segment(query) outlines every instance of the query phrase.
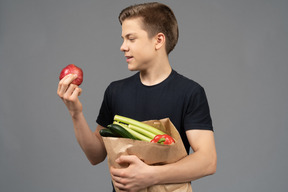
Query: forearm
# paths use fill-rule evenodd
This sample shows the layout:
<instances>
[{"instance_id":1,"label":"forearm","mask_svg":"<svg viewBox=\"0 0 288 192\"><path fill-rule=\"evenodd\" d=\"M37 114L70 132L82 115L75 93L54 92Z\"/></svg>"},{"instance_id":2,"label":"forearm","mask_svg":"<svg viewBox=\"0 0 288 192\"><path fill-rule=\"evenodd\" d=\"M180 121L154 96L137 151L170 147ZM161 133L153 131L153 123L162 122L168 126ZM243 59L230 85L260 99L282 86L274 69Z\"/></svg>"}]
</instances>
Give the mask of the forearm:
<instances>
[{"instance_id":1,"label":"forearm","mask_svg":"<svg viewBox=\"0 0 288 192\"><path fill-rule=\"evenodd\" d=\"M71 114L73 122L75 134L77 140L80 146L84 152L91 164L95 165L101 162L105 159L106 155L106 151L103 143L101 139L90 129L88 124L82 112L80 114L74 115Z\"/></svg>"},{"instance_id":2,"label":"forearm","mask_svg":"<svg viewBox=\"0 0 288 192\"><path fill-rule=\"evenodd\" d=\"M175 183L189 182L200 178L209 175L214 174L216 170L216 154L203 154L203 153L199 151L189 155L175 163L159 166L155 166L154 171L155 176L156 180L156 184Z\"/></svg>"}]
</instances>

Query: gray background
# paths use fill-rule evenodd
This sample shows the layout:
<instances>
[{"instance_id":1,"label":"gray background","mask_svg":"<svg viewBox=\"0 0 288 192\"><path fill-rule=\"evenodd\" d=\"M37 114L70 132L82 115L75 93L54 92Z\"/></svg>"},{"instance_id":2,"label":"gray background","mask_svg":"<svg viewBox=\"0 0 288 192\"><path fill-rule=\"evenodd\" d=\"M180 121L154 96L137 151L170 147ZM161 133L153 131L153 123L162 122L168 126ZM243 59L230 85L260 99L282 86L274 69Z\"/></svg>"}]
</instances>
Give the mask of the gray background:
<instances>
[{"instance_id":1,"label":"gray background","mask_svg":"<svg viewBox=\"0 0 288 192\"><path fill-rule=\"evenodd\" d=\"M84 106L84 112L92 131L96 126L95 122L105 89L110 82L134 74L127 70L125 59L119 48L121 44L121 28L117 19L119 12L128 5L144 1L120 0L111 1L83 0L0 0L0 192L26 191L31 192L46 192L111 191L110 177L106 162L96 166L90 165L75 138L71 119L64 105L56 93L60 70L68 64L73 63L83 68L85 74L81 99ZM193 182L193 188L195 192L211 191L216 192L234 191L233 192L287 191L288 153L288 84L288 4L287 0L168 0L163 2L169 5L174 11L179 23L180 31L179 43L170 56L172 67L180 73L200 83L206 90L211 109L215 132L218 160L218 169L216 174Z\"/></svg>"}]
</instances>

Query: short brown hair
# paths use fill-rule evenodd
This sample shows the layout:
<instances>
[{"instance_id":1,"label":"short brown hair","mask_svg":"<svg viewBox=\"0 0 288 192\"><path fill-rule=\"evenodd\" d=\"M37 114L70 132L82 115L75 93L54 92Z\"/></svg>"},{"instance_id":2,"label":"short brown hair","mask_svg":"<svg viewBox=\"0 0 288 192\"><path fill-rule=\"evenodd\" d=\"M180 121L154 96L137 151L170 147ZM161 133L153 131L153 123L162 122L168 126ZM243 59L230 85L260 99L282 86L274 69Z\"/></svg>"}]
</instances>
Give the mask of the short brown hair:
<instances>
[{"instance_id":1,"label":"short brown hair","mask_svg":"<svg viewBox=\"0 0 288 192\"><path fill-rule=\"evenodd\" d=\"M143 19L143 29L147 31L149 38L151 38L157 34L161 32L165 35L167 40L166 43L166 49L167 55L173 50L177 43L179 34L178 29L178 24L175 16L172 10L166 5L155 2L147 3L132 5L122 10L118 18L122 26L123 21L126 19L139 18Z\"/></svg>"}]
</instances>

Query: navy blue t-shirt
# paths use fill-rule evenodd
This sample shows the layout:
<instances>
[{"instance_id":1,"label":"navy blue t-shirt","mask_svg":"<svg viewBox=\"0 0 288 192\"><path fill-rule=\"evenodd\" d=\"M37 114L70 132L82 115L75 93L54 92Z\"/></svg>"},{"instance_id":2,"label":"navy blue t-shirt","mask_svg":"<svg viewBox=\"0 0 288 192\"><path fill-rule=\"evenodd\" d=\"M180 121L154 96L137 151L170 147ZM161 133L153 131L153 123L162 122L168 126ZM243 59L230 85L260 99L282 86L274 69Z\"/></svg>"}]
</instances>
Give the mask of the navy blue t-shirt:
<instances>
[{"instance_id":1,"label":"navy blue t-shirt","mask_svg":"<svg viewBox=\"0 0 288 192\"><path fill-rule=\"evenodd\" d=\"M96 123L104 127L113 122L114 115L119 115L131 118L139 121L163 119L168 117L177 129L180 134L187 152L189 154L190 145L186 136L185 131L193 129L209 130L213 131L213 128L207 98L203 87L194 81L172 70L171 74L166 79L160 83L152 86L146 86L141 83L139 72L127 78L112 82L105 91L104 97Z\"/></svg>"}]
</instances>

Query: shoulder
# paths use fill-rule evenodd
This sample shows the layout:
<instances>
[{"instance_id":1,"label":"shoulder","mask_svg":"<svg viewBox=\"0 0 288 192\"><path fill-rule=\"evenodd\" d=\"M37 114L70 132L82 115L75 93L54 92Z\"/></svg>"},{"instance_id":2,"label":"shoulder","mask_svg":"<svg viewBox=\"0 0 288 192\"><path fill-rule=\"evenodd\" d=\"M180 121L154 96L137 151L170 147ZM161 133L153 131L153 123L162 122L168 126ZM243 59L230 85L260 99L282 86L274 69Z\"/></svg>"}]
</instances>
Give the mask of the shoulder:
<instances>
[{"instance_id":1,"label":"shoulder","mask_svg":"<svg viewBox=\"0 0 288 192\"><path fill-rule=\"evenodd\" d=\"M134 82L134 84L137 79L138 73L137 73L135 74L134 74L128 77L122 79L116 80L111 82L108 87L113 87L113 88L125 86Z\"/></svg>"},{"instance_id":2,"label":"shoulder","mask_svg":"<svg viewBox=\"0 0 288 192\"><path fill-rule=\"evenodd\" d=\"M192 79L185 76L181 74L176 71L174 71L174 79L173 77L174 81L176 87L177 86L183 89L188 91L189 92L193 92L198 90L198 91L203 89L203 87L197 82Z\"/></svg>"},{"instance_id":3,"label":"shoulder","mask_svg":"<svg viewBox=\"0 0 288 192\"><path fill-rule=\"evenodd\" d=\"M137 82L138 73L137 73L128 77L121 79L113 81L109 84L106 90L107 93L110 94L122 92L125 90L129 89L133 89L133 88Z\"/></svg>"}]
</instances>

